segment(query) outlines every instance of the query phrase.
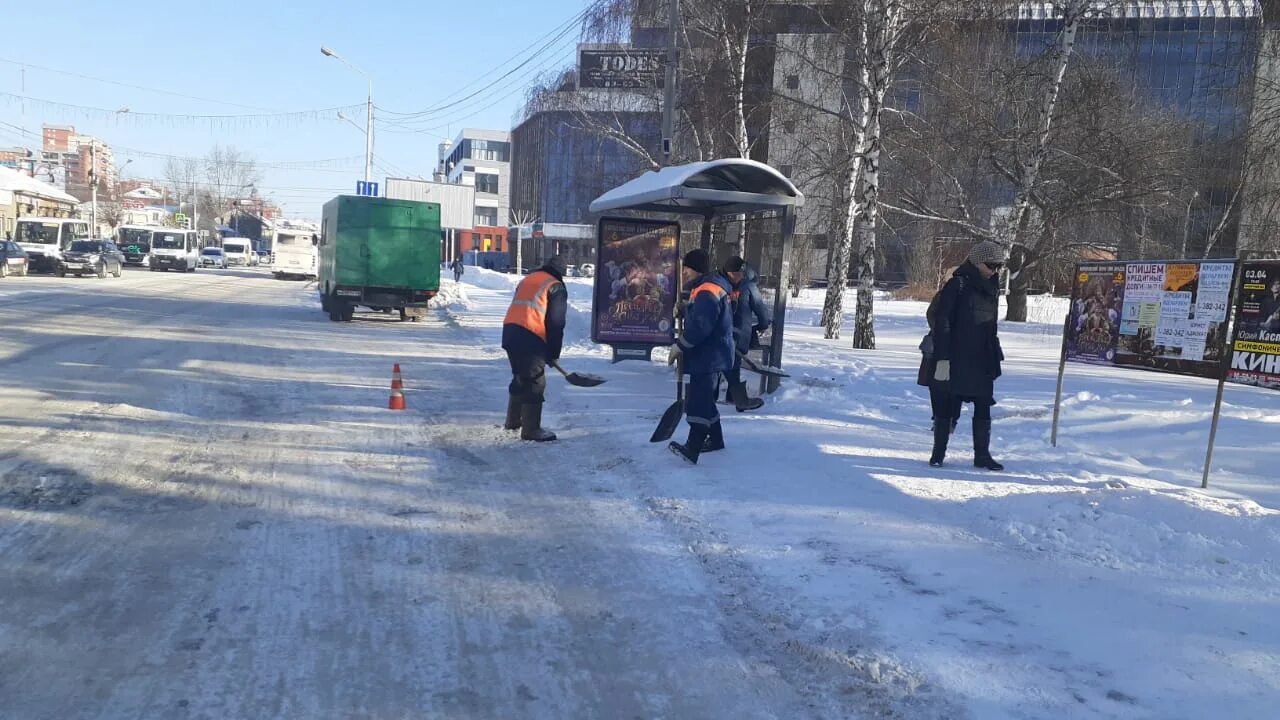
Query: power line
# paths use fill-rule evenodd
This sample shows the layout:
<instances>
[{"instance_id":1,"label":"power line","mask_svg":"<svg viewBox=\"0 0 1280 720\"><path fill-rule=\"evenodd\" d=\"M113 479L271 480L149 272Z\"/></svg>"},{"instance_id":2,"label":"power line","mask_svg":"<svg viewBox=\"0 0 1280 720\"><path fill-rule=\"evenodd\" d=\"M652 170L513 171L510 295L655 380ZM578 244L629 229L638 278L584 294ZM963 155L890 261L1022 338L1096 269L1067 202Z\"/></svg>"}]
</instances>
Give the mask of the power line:
<instances>
[{"instance_id":1,"label":"power line","mask_svg":"<svg viewBox=\"0 0 1280 720\"><path fill-rule=\"evenodd\" d=\"M87 75L5 58L0 58L0 63L8 64L76 78L89 81L102 83L176 97L266 112L275 112L271 109L236 103L228 101L201 97L168 90L137 85Z\"/></svg>"},{"instance_id":2,"label":"power line","mask_svg":"<svg viewBox=\"0 0 1280 720\"><path fill-rule=\"evenodd\" d=\"M563 59L561 52L576 44L576 40L571 39L556 48L556 52L546 58L529 72L514 76L499 84L495 84L486 88L486 94L452 108L452 111L441 115L394 121L384 121L384 124L402 129L389 129L385 132L399 134L411 134L416 133L432 135L432 131L447 127L475 115L496 103L526 90L529 81L545 71L556 67ZM439 123L431 126L419 127L413 123Z\"/></svg>"},{"instance_id":3,"label":"power line","mask_svg":"<svg viewBox=\"0 0 1280 720\"><path fill-rule=\"evenodd\" d=\"M433 108L411 113L401 113L384 109L386 113L402 116L407 119L419 119L438 114L443 111L473 98L507 78L527 65L553 45L561 41L566 34L573 29L574 24L581 21L591 11L589 7L573 16L570 20L550 32L556 36L540 47L531 55L487 85L453 102L440 104ZM523 50L511 59L518 57L524 52Z\"/></svg>"},{"instance_id":4,"label":"power line","mask_svg":"<svg viewBox=\"0 0 1280 720\"><path fill-rule=\"evenodd\" d=\"M115 110L55 101L7 92L0 92L0 98L4 98L11 104L28 102L54 109L64 115L76 115L87 118L103 118L121 122L164 122L171 126L203 124L213 128L227 129L238 127L273 124L283 126L292 126L302 122L331 118L335 112L356 110L365 107L364 103L352 105L286 112L224 115L135 112L127 108Z\"/></svg>"}]
</instances>

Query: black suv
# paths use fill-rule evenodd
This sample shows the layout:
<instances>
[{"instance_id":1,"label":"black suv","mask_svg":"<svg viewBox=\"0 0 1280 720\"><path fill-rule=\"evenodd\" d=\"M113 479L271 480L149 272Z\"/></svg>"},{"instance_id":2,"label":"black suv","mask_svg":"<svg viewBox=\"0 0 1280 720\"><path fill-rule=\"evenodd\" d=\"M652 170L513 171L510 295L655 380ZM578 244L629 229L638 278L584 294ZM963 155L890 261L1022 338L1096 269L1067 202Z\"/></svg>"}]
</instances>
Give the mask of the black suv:
<instances>
[{"instance_id":1,"label":"black suv","mask_svg":"<svg viewBox=\"0 0 1280 720\"><path fill-rule=\"evenodd\" d=\"M79 276L91 273L95 274L100 278L105 278L108 273L120 278L126 258L110 240L78 240L73 242L68 250L64 251L57 275L64 278L69 272Z\"/></svg>"}]
</instances>

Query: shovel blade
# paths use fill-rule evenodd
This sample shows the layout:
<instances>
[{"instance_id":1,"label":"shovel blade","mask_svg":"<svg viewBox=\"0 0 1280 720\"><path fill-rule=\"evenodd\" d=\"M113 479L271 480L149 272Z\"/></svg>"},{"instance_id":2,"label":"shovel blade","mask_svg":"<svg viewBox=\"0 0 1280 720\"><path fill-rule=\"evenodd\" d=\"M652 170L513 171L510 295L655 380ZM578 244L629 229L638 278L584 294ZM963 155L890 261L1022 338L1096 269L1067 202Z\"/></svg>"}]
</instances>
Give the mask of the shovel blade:
<instances>
[{"instance_id":1,"label":"shovel blade","mask_svg":"<svg viewBox=\"0 0 1280 720\"><path fill-rule=\"evenodd\" d=\"M683 401L677 400L668 407L661 418L650 439L651 443L663 442L670 439L679 425L683 412Z\"/></svg>"},{"instance_id":2,"label":"shovel blade","mask_svg":"<svg viewBox=\"0 0 1280 720\"><path fill-rule=\"evenodd\" d=\"M606 382L606 379L597 375L574 372L567 375L566 379L571 385L579 387L593 387L598 386Z\"/></svg>"}]
</instances>

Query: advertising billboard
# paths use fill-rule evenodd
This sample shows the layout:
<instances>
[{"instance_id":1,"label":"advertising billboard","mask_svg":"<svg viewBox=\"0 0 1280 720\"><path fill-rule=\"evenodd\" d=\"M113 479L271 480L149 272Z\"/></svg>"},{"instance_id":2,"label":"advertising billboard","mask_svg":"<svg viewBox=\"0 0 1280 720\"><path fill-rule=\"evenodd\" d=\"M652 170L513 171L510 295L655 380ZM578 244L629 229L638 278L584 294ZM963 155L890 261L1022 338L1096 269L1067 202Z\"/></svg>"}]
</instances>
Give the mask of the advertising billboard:
<instances>
[{"instance_id":1,"label":"advertising billboard","mask_svg":"<svg viewBox=\"0 0 1280 720\"><path fill-rule=\"evenodd\" d=\"M1264 262L1249 262L1243 265L1239 283L1238 308L1231 348L1231 360L1226 379L1231 382L1280 390L1280 261Z\"/></svg>"},{"instance_id":2,"label":"advertising billboard","mask_svg":"<svg viewBox=\"0 0 1280 720\"><path fill-rule=\"evenodd\" d=\"M679 289L677 274L680 228L677 222L638 219L602 218L597 227L597 262L593 299L592 340L596 343L618 345L670 345L675 339L674 311Z\"/></svg>"},{"instance_id":3,"label":"advertising billboard","mask_svg":"<svg viewBox=\"0 0 1280 720\"><path fill-rule=\"evenodd\" d=\"M1220 377L1219 365L1225 341L1235 262L1186 260L1172 262L1088 263L1077 266L1066 340L1068 361L1126 366L1216 379Z\"/></svg>"}]
</instances>

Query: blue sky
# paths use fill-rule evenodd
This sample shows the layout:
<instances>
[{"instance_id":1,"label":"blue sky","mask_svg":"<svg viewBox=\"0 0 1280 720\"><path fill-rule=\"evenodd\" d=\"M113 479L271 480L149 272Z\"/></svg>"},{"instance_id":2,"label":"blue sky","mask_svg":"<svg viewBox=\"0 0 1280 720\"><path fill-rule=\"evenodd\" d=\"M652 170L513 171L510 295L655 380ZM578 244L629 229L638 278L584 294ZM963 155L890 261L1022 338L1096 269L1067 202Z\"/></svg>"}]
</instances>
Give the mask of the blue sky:
<instances>
[{"instance_id":1,"label":"blue sky","mask_svg":"<svg viewBox=\"0 0 1280 720\"><path fill-rule=\"evenodd\" d=\"M293 111L362 104L367 93L364 79L318 50L326 44L373 77L374 104L398 112L433 111L403 127L379 127L374 153L388 169L374 169L375 180L391 174L431 174L439 141L466 126L507 129L533 76L573 63L577 25L562 35L555 33L586 6L586 0L501 0L484 3L392 0L362 3L310 0L304 4L231 0L214 3L179 3L179 9L78 0L60 5L53 25L47 5L15 2L4 10L5 40L0 45L0 94L0 143L7 147L23 139L13 124L38 134L41 124L70 124L115 146L118 167L132 157L124 177L159 177L165 160L141 156L131 150L199 157L215 144L236 146L265 164L338 158L334 162L304 170L264 167L261 191L276 198L291 216L317 217L321 203L339 192L351 192L363 173L364 138L360 131L328 113L316 118L232 120L212 124L193 120L143 117L141 113L188 115L232 115ZM11 96L20 95L88 108L131 109L127 116L20 101ZM27 67L23 94L21 63L90 76L93 80ZM497 84L476 98L441 109L493 81ZM168 91L197 99L110 84L100 80ZM504 79L498 78L531 55L533 60ZM350 116L363 128L362 108ZM38 136L23 144L39 146ZM380 119L403 120L385 113Z\"/></svg>"}]
</instances>

